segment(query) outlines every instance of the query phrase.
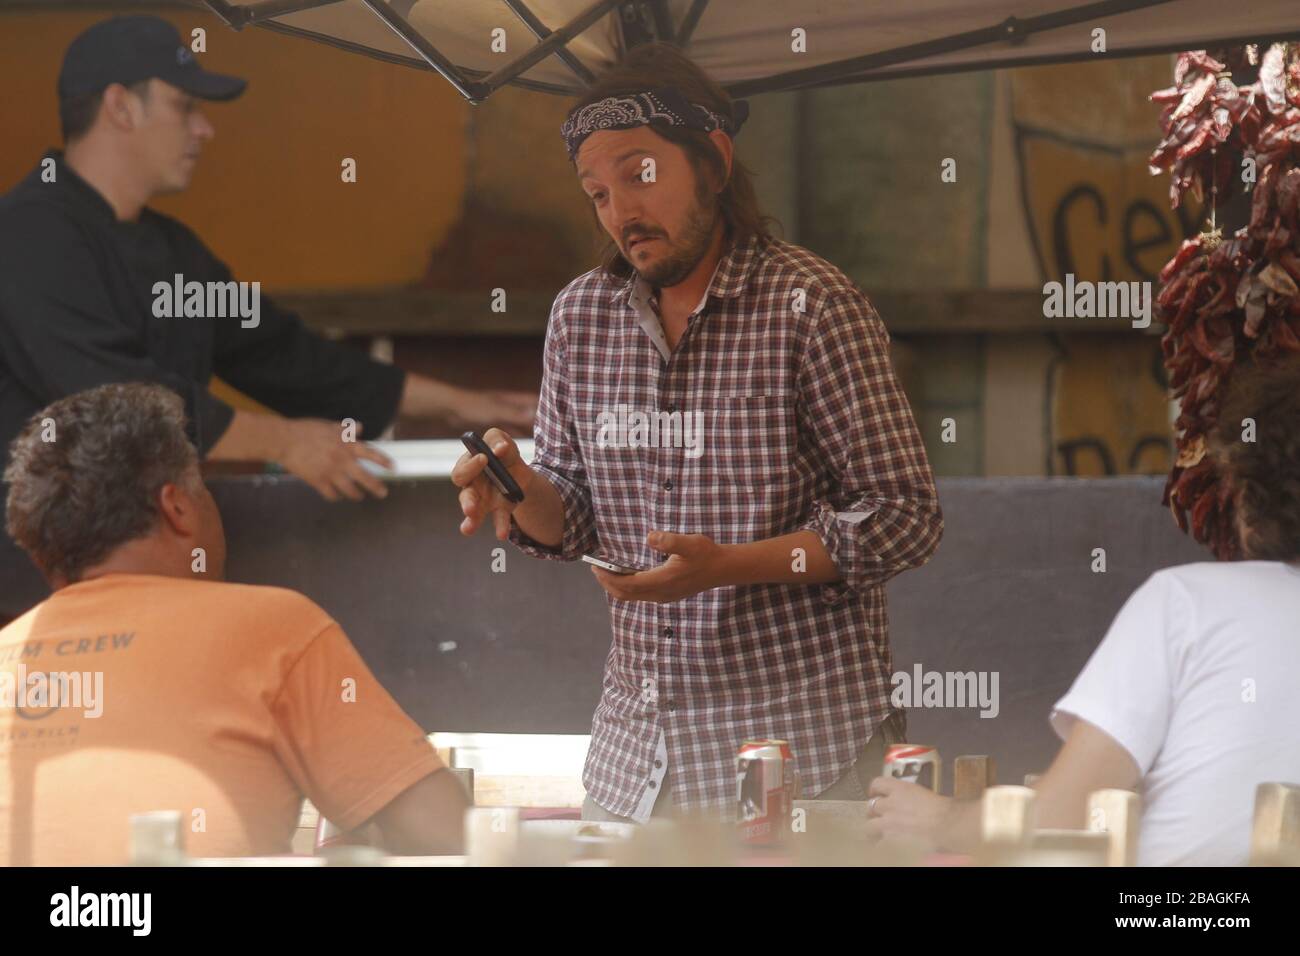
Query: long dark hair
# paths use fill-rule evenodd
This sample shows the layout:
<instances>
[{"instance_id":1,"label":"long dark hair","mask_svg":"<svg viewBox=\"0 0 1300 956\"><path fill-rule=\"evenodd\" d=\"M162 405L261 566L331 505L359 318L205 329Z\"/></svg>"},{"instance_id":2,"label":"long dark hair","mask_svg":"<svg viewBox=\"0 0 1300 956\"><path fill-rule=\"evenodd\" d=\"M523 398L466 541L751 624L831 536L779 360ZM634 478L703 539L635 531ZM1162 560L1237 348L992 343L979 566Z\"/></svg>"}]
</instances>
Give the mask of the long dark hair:
<instances>
[{"instance_id":1,"label":"long dark hair","mask_svg":"<svg viewBox=\"0 0 1300 956\"><path fill-rule=\"evenodd\" d=\"M597 78L596 82L574 105L575 110L610 96L630 94L666 86L676 88L690 101L702 105L719 114L734 118L731 97L676 47L665 43L650 43L633 48L624 59ZM726 182L717 197L730 241L741 244L753 236L766 240L771 238L770 226L776 221L761 211L753 185L751 172L733 155L731 174L727 176L723 158L705 132L655 124L651 126L658 135L685 149L697 176L710 175L714 182ZM608 239L602 253L602 267L615 276L628 277L634 272L613 240Z\"/></svg>"}]
</instances>

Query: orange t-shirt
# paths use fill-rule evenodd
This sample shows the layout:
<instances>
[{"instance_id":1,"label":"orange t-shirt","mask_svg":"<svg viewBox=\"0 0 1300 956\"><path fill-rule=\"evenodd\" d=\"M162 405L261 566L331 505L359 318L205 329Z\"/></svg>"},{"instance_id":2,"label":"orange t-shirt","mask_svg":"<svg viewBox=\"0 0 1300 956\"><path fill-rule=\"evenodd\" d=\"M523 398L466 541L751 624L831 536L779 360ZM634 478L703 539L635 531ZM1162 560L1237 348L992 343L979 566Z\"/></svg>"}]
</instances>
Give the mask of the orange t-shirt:
<instances>
[{"instance_id":1,"label":"orange t-shirt","mask_svg":"<svg viewBox=\"0 0 1300 956\"><path fill-rule=\"evenodd\" d=\"M178 809L191 857L288 854L305 794L327 818L347 830L359 826L414 783L443 766L427 737L376 680L338 625L317 605L294 591L151 575L114 574L64 588L0 631L0 863L8 865L112 865L128 862L131 814Z\"/></svg>"}]
</instances>

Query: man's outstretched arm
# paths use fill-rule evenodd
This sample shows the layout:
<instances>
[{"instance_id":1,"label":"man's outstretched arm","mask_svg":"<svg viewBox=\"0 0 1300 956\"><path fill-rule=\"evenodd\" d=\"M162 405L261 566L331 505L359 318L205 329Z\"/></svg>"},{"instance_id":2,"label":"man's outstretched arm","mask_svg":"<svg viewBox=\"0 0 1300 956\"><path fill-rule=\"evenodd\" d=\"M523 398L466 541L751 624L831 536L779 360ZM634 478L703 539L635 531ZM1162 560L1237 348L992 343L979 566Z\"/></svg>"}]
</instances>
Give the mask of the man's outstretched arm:
<instances>
[{"instance_id":1,"label":"man's outstretched arm","mask_svg":"<svg viewBox=\"0 0 1300 956\"><path fill-rule=\"evenodd\" d=\"M396 855L425 855L458 854L463 852L463 824L465 812L470 805L463 787L453 774L444 769L426 776L401 793L375 815L373 819L381 834L385 849Z\"/></svg>"},{"instance_id":2,"label":"man's outstretched arm","mask_svg":"<svg viewBox=\"0 0 1300 956\"><path fill-rule=\"evenodd\" d=\"M1103 789L1134 789L1140 780L1140 771L1131 754L1107 732L1081 719L1075 721L1065 743L1046 773L1035 783L1035 827L1041 829L1084 829L1087 823L1087 802L1091 793ZM871 782L868 795L876 801L871 806L870 831L883 837L913 837L952 851L972 854L980 845L981 817L979 801L959 801L938 795L917 784L880 777Z\"/></svg>"}]
</instances>

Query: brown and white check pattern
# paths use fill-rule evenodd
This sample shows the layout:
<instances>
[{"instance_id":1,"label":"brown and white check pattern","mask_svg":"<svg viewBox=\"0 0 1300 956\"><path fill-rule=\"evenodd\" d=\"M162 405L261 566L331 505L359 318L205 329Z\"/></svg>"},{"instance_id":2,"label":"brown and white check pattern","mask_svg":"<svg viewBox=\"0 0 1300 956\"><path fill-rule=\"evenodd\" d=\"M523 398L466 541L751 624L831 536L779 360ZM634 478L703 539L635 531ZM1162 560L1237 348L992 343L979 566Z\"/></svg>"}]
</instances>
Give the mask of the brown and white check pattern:
<instances>
[{"instance_id":1,"label":"brown and white check pattern","mask_svg":"<svg viewBox=\"0 0 1300 956\"><path fill-rule=\"evenodd\" d=\"M512 541L534 556L565 560L600 552L618 562L647 568L663 561L644 544L650 530L706 534L719 543L745 543L810 528L819 535L843 577L833 585L723 587L670 604L609 600L613 634L584 774L587 792L608 811L630 817L646 796L661 730L666 738L674 801L680 809L735 806L734 758L742 740L759 737L785 738L794 748L805 797L823 791L848 767L889 710L891 659L883 582L898 572L923 564L937 548L944 527L929 465L911 411L889 364L887 331L863 292L835 267L797 245L755 239L734 247L722 258L707 295L667 362L643 327L629 299L635 283L594 270L569 283L554 302L548 329L533 464L553 482L565 505L565 530L559 550L541 547L512 525ZM682 447L621 449L598 444L598 418L619 403L647 413L704 411L703 454L691 458Z\"/></svg>"}]
</instances>

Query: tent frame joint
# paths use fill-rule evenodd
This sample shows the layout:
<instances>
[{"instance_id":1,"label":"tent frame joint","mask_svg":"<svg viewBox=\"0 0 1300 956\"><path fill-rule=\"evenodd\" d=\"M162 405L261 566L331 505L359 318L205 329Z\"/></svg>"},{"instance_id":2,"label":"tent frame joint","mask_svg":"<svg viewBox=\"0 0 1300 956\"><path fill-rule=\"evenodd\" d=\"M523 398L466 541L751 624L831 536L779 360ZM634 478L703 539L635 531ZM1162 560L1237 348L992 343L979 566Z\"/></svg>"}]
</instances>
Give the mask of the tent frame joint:
<instances>
[{"instance_id":1,"label":"tent frame joint","mask_svg":"<svg viewBox=\"0 0 1300 956\"><path fill-rule=\"evenodd\" d=\"M1030 32L1025 22L1014 16L1010 16L1003 22L1002 27L1007 42L1013 46L1019 46L1024 44L1028 38Z\"/></svg>"},{"instance_id":2,"label":"tent frame joint","mask_svg":"<svg viewBox=\"0 0 1300 956\"><path fill-rule=\"evenodd\" d=\"M335 4L342 0L260 0L260 2L244 5L236 5L224 0L203 0L204 5L231 28L237 31L242 30L245 26L278 17Z\"/></svg>"}]
</instances>

